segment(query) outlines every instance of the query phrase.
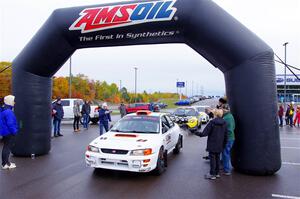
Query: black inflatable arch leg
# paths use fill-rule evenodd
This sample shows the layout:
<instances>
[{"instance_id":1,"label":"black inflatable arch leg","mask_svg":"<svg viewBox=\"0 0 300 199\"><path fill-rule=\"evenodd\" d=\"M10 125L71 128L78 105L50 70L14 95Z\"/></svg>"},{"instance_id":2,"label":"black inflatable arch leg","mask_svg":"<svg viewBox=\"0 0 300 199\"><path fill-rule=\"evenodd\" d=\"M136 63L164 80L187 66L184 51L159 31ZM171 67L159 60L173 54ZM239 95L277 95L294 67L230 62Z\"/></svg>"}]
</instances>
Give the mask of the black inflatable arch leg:
<instances>
[{"instance_id":1,"label":"black inflatable arch leg","mask_svg":"<svg viewBox=\"0 0 300 199\"><path fill-rule=\"evenodd\" d=\"M234 168L245 173L259 175L265 175L272 174L279 170L281 165L279 133L277 118L276 114L277 106L272 102L276 101L276 93L271 90L276 84L274 67L269 67L273 62L273 52L265 52L267 53L257 55L244 63L230 70L225 73L226 87L229 102L235 117L237 119L236 136L236 140L234 144L232 163ZM271 109L273 112L269 113Z\"/></svg>"}]
</instances>

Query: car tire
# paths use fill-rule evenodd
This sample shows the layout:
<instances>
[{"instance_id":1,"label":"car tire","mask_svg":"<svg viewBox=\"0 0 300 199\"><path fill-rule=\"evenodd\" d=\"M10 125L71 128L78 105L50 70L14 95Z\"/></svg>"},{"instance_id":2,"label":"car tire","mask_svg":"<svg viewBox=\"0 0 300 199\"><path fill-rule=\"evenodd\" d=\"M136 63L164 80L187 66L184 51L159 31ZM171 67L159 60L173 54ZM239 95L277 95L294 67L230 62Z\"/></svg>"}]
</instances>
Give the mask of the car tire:
<instances>
[{"instance_id":1,"label":"car tire","mask_svg":"<svg viewBox=\"0 0 300 199\"><path fill-rule=\"evenodd\" d=\"M167 158L166 151L165 153L163 148L161 148L159 153L156 167L154 170L154 174L158 176L162 174L166 169L167 163Z\"/></svg>"},{"instance_id":2,"label":"car tire","mask_svg":"<svg viewBox=\"0 0 300 199\"><path fill-rule=\"evenodd\" d=\"M181 150L182 147L183 149L183 139L182 135L179 135L178 141L173 151L173 154L179 154Z\"/></svg>"},{"instance_id":3,"label":"car tire","mask_svg":"<svg viewBox=\"0 0 300 199\"><path fill-rule=\"evenodd\" d=\"M200 130L202 125L202 121L200 121L200 124L198 124L197 130Z\"/></svg>"},{"instance_id":4,"label":"car tire","mask_svg":"<svg viewBox=\"0 0 300 199\"><path fill-rule=\"evenodd\" d=\"M99 119L100 118L92 118L89 120L93 123L92 124L96 125L98 123Z\"/></svg>"}]
</instances>

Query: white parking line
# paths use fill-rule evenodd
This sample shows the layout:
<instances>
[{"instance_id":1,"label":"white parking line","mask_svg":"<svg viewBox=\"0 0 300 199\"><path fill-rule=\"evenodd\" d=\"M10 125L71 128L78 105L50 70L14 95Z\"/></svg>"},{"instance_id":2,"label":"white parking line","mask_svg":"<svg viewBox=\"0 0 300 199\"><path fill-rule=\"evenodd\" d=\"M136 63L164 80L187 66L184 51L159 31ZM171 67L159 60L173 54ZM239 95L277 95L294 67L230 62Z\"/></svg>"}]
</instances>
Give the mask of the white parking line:
<instances>
[{"instance_id":1,"label":"white parking line","mask_svg":"<svg viewBox=\"0 0 300 199\"><path fill-rule=\"evenodd\" d=\"M296 196L281 195L278 194L272 194L272 197L279 198L293 199L300 199L300 197Z\"/></svg>"},{"instance_id":2,"label":"white parking line","mask_svg":"<svg viewBox=\"0 0 300 199\"><path fill-rule=\"evenodd\" d=\"M299 151L300 147L280 147L283 149L298 149Z\"/></svg>"},{"instance_id":3,"label":"white parking line","mask_svg":"<svg viewBox=\"0 0 300 199\"><path fill-rule=\"evenodd\" d=\"M289 165L300 166L300 163L286 162L282 162L282 164L287 165Z\"/></svg>"}]
</instances>

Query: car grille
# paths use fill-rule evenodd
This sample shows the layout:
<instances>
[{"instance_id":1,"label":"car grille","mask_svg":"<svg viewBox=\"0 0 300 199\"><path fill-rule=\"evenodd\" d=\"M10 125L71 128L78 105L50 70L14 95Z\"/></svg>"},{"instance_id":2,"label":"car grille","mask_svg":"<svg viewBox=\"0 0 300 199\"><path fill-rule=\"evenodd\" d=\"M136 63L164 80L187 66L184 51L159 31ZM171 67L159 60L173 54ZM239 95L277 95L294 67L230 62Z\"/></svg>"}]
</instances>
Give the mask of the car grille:
<instances>
[{"instance_id":1,"label":"car grille","mask_svg":"<svg viewBox=\"0 0 300 199\"><path fill-rule=\"evenodd\" d=\"M99 164L102 164L104 166L110 166L110 167L112 166L122 168L128 168L129 164L128 166L128 161L126 160L115 160L103 158L100 158L99 160Z\"/></svg>"},{"instance_id":2,"label":"car grille","mask_svg":"<svg viewBox=\"0 0 300 199\"><path fill-rule=\"evenodd\" d=\"M179 116L175 117L175 121L173 121L179 124L181 124L188 123L188 119L189 121L188 117L177 117Z\"/></svg>"},{"instance_id":3,"label":"car grille","mask_svg":"<svg viewBox=\"0 0 300 199\"><path fill-rule=\"evenodd\" d=\"M124 150L114 149L109 149L101 148L101 152L103 153L112 154L117 154L124 155L128 153L128 150Z\"/></svg>"}]
</instances>

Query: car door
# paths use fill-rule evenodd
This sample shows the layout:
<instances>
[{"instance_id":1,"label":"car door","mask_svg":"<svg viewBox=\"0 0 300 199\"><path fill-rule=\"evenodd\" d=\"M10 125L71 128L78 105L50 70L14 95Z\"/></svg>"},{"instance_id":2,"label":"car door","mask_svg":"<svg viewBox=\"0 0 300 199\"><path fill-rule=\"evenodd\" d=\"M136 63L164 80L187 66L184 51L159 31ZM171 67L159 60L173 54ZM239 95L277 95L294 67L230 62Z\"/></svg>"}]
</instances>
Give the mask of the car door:
<instances>
[{"instance_id":1,"label":"car door","mask_svg":"<svg viewBox=\"0 0 300 199\"><path fill-rule=\"evenodd\" d=\"M72 106L73 104L71 100L69 99L62 99L61 102L62 107L63 105L64 115L64 119L70 119L74 118L73 111L73 106Z\"/></svg>"},{"instance_id":2,"label":"car door","mask_svg":"<svg viewBox=\"0 0 300 199\"><path fill-rule=\"evenodd\" d=\"M170 131L169 129L171 136L171 147L175 146L177 143L179 136L180 132L179 131L181 130L177 129L176 128L174 122L172 121L168 115L163 116L165 117L170 127Z\"/></svg>"},{"instance_id":3,"label":"car door","mask_svg":"<svg viewBox=\"0 0 300 199\"><path fill-rule=\"evenodd\" d=\"M163 116L161 118L161 126L163 138L163 142L166 149L167 150L169 151L172 147L172 132L170 127L169 126L167 119Z\"/></svg>"}]
</instances>

